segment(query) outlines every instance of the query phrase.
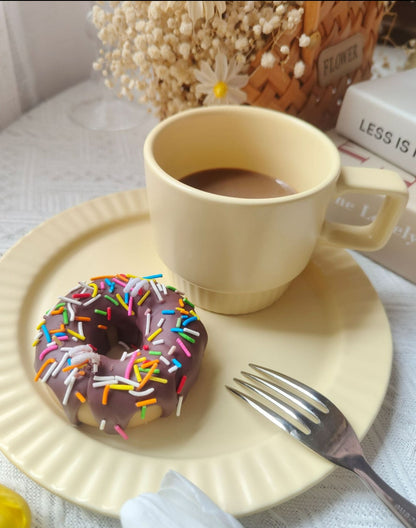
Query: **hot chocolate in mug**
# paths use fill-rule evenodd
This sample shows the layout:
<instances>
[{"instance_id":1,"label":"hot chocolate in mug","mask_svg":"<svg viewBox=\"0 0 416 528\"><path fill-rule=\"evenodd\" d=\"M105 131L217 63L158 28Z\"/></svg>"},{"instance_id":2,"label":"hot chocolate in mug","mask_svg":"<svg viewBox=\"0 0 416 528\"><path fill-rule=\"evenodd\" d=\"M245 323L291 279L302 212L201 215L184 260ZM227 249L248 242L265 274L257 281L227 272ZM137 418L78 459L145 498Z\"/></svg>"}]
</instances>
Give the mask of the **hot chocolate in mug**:
<instances>
[{"instance_id":1,"label":"hot chocolate in mug","mask_svg":"<svg viewBox=\"0 0 416 528\"><path fill-rule=\"evenodd\" d=\"M252 106L213 106L184 111L162 121L149 133L144 145L145 172L151 222L158 254L167 267L172 271L176 286L185 292L199 307L219 313L232 314L253 312L272 304L307 265L320 238L338 247L370 251L379 249L387 242L407 202L408 194L406 186L398 174L385 170L341 166L337 148L323 132L300 119L275 111ZM371 224L363 226L333 223L325 219L327 207L337 196L349 192L385 195L377 216Z\"/></svg>"}]
</instances>

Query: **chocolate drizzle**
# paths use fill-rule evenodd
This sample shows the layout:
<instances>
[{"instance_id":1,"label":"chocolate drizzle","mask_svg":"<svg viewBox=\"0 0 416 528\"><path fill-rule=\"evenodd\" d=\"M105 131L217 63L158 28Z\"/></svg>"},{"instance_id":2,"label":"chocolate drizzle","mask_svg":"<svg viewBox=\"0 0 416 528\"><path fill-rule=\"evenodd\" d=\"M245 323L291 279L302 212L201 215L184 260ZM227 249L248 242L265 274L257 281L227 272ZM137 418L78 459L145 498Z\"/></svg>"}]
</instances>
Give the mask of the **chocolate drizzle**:
<instances>
[{"instance_id":1,"label":"chocolate drizzle","mask_svg":"<svg viewBox=\"0 0 416 528\"><path fill-rule=\"evenodd\" d=\"M192 305L182 294L157 282L151 277L137 279L123 275L96 278L81 283L58 302L44 317L44 321L39 325L34 366L37 373L35 379L45 381L55 393L62 405L69 420L75 424L79 423L78 414L80 406L87 402L98 425L107 433L120 433L123 437L133 415L140 411L144 414L148 406L156 403L162 409L162 417L171 414L177 407L179 399L187 395L198 375L207 341L207 334ZM120 357L112 357L118 342L124 350Z\"/></svg>"}]
</instances>

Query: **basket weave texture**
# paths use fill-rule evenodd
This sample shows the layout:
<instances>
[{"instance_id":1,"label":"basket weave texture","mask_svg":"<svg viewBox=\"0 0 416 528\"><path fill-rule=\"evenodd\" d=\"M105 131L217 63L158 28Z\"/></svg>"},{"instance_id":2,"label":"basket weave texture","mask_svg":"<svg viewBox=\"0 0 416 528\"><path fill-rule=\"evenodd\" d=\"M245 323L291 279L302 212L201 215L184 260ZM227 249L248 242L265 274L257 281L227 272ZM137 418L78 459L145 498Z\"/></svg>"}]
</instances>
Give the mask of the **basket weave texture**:
<instances>
[{"instance_id":1,"label":"basket weave texture","mask_svg":"<svg viewBox=\"0 0 416 528\"><path fill-rule=\"evenodd\" d=\"M268 46L261 51L254 60L249 73L249 81L245 88L248 104L266 107L294 115L313 124L323 130L328 130L335 126L343 97L349 85L370 78L373 53L378 37L379 28L385 11L384 2L372 1L304 1L304 16L296 27L272 38ZM343 75L324 87L320 81L318 70L319 57L323 51L344 41L357 34L362 35L362 61L355 70ZM267 51L273 53L277 59L274 68L265 68L261 66L261 55ZM303 75L296 79L293 74L294 64L299 61L303 61L305 68ZM303 34L310 36L311 40L309 46L300 48L299 37ZM289 46L290 52L287 56L281 52L281 46Z\"/></svg>"}]
</instances>

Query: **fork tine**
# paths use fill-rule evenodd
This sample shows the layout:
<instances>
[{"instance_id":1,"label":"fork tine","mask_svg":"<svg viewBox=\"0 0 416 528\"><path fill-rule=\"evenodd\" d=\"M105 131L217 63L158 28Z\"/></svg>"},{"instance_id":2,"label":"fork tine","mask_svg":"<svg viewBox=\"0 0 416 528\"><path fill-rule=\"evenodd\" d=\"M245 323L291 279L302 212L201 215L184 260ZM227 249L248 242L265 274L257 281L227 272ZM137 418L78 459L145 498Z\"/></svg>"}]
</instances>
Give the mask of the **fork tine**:
<instances>
[{"instance_id":1,"label":"fork tine","mask_svg":"<svg viewBox=\"0 0 416 528\"><path fill-rule=\"evenodd\" d=\"M276 425L288 433L291 434L298 431L291 423L280 415L257 400L242 392L232 387L226 385L226 388L231 392L239 397L257 411Z\"/></svg>"},{"instance_id":2,"label":"fork tine","mask_svg":"<svg viewBox=\"0 0 416 528\"><path fill-rule=\"evenodd\" d=\"M317 391L306 385L288 376L282 374L276 371L256 364L250 363L249 366L254 369L270 376L284 384L294 389L303 394L316 403L323 412L328 413L329 411L329 406L331 405L328 399Z\"/></svg>"},{"instance_id":3,"label":"fork tine","mask_svg":"<svg viewBox=\"0 0 416 528\"><path fill-rule=\"evenodd\" d=\"M251 390L257 394L264 398L270 402L276 407L288 415L294 420L294 424L295 428L309 435L311 431L306 422L304 422L303 418L308 418L304 416L299 412L296 412L293 408L286 404L281 400L271 394L252 384L234 377L234 381L240 384L246 388ZM266 409L271 410L267 406Z\"/></svg>"},{"instance_id":4,"label":"fork tine","mask_svg":"<svg viewBox=\"0 0 416 528\"><path fill-rule=\"evenodd\" d=\"M254 374L243 371L242 370L242 374L246 376L260 384L264 385L273 391L286 399L300 408L305 412L305 417L319 423L320 419L316 412L317 408L313 405L306 401L282 388L276 384L266 379L260 377ZM276 399L271 397L268 393L264 393L261 395L276 405L278 404ZM257 391L253 385L252 389Z\"/></svg>"}]
</instances>

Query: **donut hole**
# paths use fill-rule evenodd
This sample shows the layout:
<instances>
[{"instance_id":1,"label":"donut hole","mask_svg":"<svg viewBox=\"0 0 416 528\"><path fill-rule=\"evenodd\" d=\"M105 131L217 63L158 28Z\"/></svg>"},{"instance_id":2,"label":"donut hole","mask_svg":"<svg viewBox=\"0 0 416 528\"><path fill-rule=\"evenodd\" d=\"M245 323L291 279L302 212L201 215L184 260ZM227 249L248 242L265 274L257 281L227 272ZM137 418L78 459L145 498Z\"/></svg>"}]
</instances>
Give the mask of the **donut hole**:
<instances>
[{"instance_id":1,"label":"donut hole","mask_svg":"<svg viewBox=\"0 0 416 528\"><path fill-rule=\"evenodd\" d=\"M142 336L136 326L122 330L118 326L114 325L115 326L109 326L107 330L105 330L108 344L99 349L99 353L115 360L120 360L126 351L128 353L139 348L142 341Z\"/></svg>"}]
</instances>

